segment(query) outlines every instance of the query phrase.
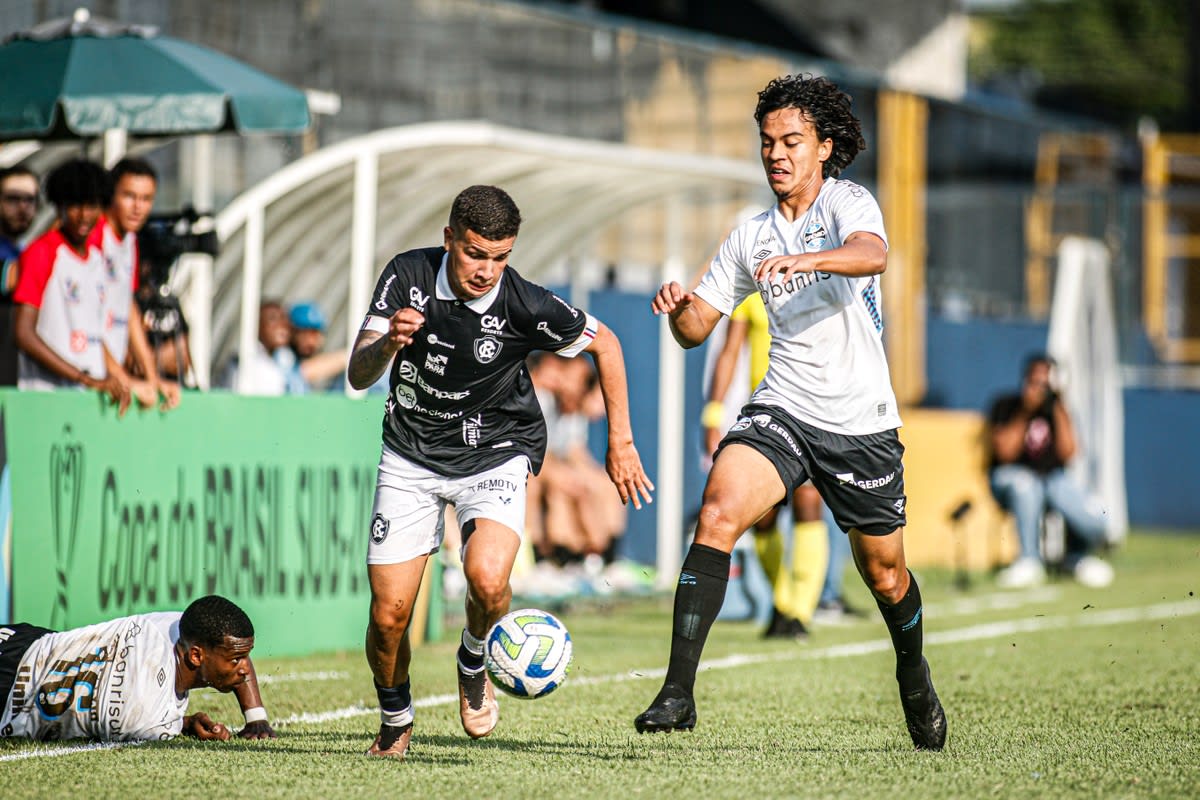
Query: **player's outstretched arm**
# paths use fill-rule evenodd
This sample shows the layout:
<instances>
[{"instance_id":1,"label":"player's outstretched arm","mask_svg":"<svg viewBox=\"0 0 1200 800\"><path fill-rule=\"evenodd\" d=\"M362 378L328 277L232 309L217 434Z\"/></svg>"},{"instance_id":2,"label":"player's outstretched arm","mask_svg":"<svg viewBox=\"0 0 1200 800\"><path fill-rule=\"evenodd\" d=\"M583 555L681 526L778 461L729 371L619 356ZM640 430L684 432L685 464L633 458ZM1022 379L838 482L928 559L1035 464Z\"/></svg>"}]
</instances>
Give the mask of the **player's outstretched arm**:
<instances>
[{"instance_id":1,"label":"player's outstretched arm","mask_svg":"<svg viewBox=\"0 0 1200 800\"><path fill-rule=\"evenodd\" d=\"M363 390L374 384L387 368L397 351L411 343L414 335L424 324L425 316L410 307L397 311L388 321L388 328L386 333L364 328L359 333L354 345L347 371L347 379L353 388Z\"/></svg>"},{"instance_id":2,"label":"player's outstretched arm","mask_svg":"<svg viewBox=\"0 0 1200 800\"><path fill-rule=\"evenodd\" d=\"M238 734L241 739L272 739L277 737L267 718L267 714L263 705L257 679L257 675L252 661L247 657L248 676L246 681L236 686L234 692L247 723Z\"/></svg>"},{"instance_id":3,"label":"player's outstretched arm","mask_svg":"<svg viewBox=\"0 0 1200 800\"><path fill-rule=\"evenodd\" d=\"M623 503L632 502L636 508L641 509L641 499L648 503L652 502L653 485L645 473L634 444L629 413L627 379L621 346L618 339L606 325L600 323L595 338L585 351L593 355L604 400L608 423L608 442L606 464L608 475L616 487Z\"/></svg>"},{"instance_id":4,"label":"player's outstretched arm","mask_svg":"<svg viewBox=\"0 0 1200 800\"><path fill-rule=\"evenodd\" d=\"M818 252L773 256L762 261L755 272L755 280L760 282L787 281L798 273L822 272L850 277L863 277L884 273L887 262L887 251L882 239L873 233L855 232L850 235L840 247Z\"/></svg>"},{"instance_id":5,"label":"player's outstretched arm","mask_svg":"<svg viewBox=\"0 0 1200 800\"><path fill-rule=\"evenodd\" d=\"M652 310L655 315L667 314L673 338L686 350L699 345L709 336L722 315L704 300L687 291L678 283L673 281L662 285L652 302Z\"/></svg>"}]
</instances>

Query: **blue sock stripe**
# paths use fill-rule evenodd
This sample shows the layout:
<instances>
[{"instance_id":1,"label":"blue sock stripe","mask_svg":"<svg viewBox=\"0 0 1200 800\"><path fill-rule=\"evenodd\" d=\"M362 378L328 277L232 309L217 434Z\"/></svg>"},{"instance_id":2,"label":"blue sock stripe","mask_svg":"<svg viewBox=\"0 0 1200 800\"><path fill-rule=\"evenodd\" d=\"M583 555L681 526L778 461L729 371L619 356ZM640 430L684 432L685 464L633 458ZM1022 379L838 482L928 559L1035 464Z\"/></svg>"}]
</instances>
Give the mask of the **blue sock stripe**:
<instances>
[{"instance_id":1,"label":"blue sock stripe","mask_svg":"<svg viewBox=\"0 0 1200 800\"><path fill-rule=\"evenodd\" d=\"M918 608L917 612L909 622L900 627L902 631L908 631L917 625L920 621L923 608Z\"/></svg>"}]
</instances>

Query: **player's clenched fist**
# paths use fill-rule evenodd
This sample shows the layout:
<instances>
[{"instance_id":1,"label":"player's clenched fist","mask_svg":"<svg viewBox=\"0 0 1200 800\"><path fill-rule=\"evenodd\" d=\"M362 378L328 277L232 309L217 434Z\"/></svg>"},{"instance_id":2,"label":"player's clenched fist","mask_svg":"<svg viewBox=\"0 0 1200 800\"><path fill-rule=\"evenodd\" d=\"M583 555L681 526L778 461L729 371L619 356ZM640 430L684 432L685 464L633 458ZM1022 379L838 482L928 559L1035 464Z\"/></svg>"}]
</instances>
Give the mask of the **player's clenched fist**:
<instances>
[{"instance_id":1,"label":"player's clenched fist","mask_svg":"<svg viewBox=\"0 0 1200 800\"><path fill-rule=\"evenodd\" d=\"M684 290L679 283L673 281L662 284L652 303L652 309L655 315L666 314L671 314L688 306L692 301L692 294Z\"/></svg>"},{"instance_id":2,"label":"player's clenched fist","mask_svg":"<svg viewBox=\"0 0 1200 800\"><path fill-rule=\"evenodd\" d=\"M413 308L407 307L398 311L390 317L388 339L397 348L404 347L411 343L415 334L423 325L425 321L425 316Z\"/></svg>"}]
</instances>

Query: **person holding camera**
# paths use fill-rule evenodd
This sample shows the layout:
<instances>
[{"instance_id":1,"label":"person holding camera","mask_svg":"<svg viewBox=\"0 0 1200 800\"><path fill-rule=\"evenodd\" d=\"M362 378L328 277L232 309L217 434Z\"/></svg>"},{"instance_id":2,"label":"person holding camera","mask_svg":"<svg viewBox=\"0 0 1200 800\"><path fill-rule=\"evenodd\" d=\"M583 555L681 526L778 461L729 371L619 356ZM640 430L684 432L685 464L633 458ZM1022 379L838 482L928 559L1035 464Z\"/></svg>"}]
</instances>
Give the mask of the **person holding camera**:
<instances>
[{"instance_id":1,"label":"person holding camera","mask_svg":"<svg viewBox=\"0 0 1200 800\"><path fill-rule=\"evenodd\" d=\"M994 402L989 417L991 455L989 482L995 500L1015 517L1020 547L1019 558L999 574L997 583L1006 588L1025 588L1042 582L1046 576L1040 546L1040 524L1046 511L1056 511L1062 516L1075 550L1066 564L1079 582L1092 587L1105 587L1113 581L1113 567L1091 553L1106 540L1106 520L1103 510L1064 469L1078 450L1075 433L1068 409L1052 385L1053 359L1039 353L1027 359L1020 392L1001 396Z\"/></svg>"}]
</instances>

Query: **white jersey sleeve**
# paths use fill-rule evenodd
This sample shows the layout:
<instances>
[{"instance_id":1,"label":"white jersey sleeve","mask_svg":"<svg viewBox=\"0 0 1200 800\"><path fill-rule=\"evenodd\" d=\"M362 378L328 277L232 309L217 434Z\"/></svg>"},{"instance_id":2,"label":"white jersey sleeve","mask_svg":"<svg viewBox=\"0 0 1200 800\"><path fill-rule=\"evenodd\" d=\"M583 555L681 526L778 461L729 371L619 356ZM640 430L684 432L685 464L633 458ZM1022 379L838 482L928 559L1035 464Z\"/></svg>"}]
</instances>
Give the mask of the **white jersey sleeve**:
<instances>
[{"instance_id":1,"label":"white jersey sleeve","mask_svg":"<svg viewBox=\"0 0 1200 800\"><path fill-rule=\"evenodd\" d=\"M179 612L161 612L127 617L41 637L23 655L0 724L6 735L44 741L84 738L102 741L129 741L167 739L180 734L189 694L176 695L175 643L178 638Z\"/></svg>"},{"instance_id":2,"label":"white jersey sleeve","mask_svg":"<svg viewBox=\"0 0 1200 800\"><path fill-rule=\"evenodd\" d=\"M765 212L734 229L722 244L696 289L694 293L726 317L748 296L757 291L753 278L751 259L754 251L746 246L746 239L768 216L770 212Z\"/></svg>"}]
</instances>

